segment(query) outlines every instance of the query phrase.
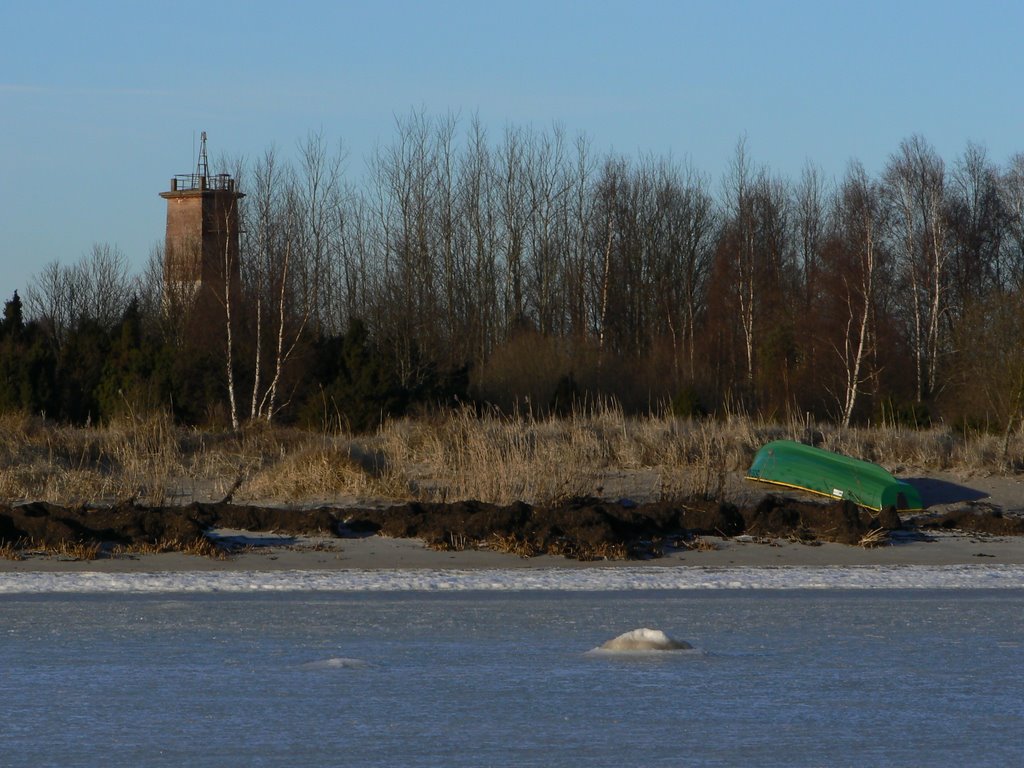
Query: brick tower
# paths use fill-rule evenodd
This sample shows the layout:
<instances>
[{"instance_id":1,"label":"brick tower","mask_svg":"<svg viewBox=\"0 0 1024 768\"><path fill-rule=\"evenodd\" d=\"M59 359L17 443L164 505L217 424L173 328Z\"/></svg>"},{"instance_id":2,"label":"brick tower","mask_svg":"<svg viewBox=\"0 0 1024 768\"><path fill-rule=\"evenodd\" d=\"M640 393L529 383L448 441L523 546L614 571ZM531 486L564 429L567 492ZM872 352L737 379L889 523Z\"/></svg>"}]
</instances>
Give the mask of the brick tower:
<instances>
[{"instance_id":1,"label":"brick tower","mask_svg":"<svg viewBox=\"0 0 1024 768\"><path fill-rule=\"evenodd\" d=\"M206 133L202 132L199 159L195 173L178 175L172 178L170 191L159 193L167 202L164 272L165 289L187 298L210 292L208 298L224 299L226 277L234 290L239 285L239 229L238 200L245 195L236 190L235 181L229 174L209 175L206 145Z\"/></svg>"}]
</instances>

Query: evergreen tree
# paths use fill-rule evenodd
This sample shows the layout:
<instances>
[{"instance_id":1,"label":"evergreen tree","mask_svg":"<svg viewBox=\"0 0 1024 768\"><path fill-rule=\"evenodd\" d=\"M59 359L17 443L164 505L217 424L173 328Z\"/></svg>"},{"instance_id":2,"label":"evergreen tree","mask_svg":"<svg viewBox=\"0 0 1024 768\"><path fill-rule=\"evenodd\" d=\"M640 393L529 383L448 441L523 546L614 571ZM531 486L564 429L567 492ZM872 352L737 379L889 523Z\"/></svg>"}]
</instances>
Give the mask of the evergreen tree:
<instances>
[{"instance_id":1,"label":"evergreen tree","mask_svg":"<svg viewBox=\"0 0 1024 768\"><path fill-rule=\"evenodd\" d=\"M368 327L362 320L356 318L351 321L345 334L318 340L316 359L320 362L314 374L321 383L321 387L307 398L301 412L301 419L308 425L316 427L340 426L355 431L364 431L374 428L385 416L401 414L404 410L406 400L394 374L387 366L384 359L370 342Z\"/></svg>"},{"instance_id":2,"label":"evergreen tree","mask_svg":"<svg viewBox=\"0 0 1024 768\"><path fill-rule=\"evenodd\" d=\"M5 303L3 317L0 321L0 338L11 337L16 338L20 337L24 329L23 312L22 302L16 290L11 299Z\"/></svg>"},{"instance_id":3,"label":"evergreen tree","mask_svg":"<svg viewBox=\"0 0 1024 768\"><path fill-rule=\"evenodd\" d=\"M97 321L83 318L71 332L60 349L57 371L57 396L59 417L74 423L92 423L101 416L97 394L110 349L110 336Z\"/></svg>"}]
</instances>

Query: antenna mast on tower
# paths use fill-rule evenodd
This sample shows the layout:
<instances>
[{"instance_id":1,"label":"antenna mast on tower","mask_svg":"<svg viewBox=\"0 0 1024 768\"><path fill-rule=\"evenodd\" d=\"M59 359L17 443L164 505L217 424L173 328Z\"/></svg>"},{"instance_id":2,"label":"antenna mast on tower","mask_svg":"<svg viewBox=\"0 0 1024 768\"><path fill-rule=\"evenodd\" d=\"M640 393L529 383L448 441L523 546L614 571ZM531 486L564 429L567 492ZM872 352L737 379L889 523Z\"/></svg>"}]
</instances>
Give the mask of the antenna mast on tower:
<instances>
[{"instance_id":1,"label":"antenna mast on tower","mask_svg":"<svg viewBox=\"0 0 1024 768\"><path fill-rule=\"evenodd\" d=\"M197 175L199 180L207 179L209 176L207 150L206 144L207 138L206 131L201 131L201 143L198 163L197 168ZM205 187L201 180L199 182L199 187Z\"/></svg>"}]
</instances>

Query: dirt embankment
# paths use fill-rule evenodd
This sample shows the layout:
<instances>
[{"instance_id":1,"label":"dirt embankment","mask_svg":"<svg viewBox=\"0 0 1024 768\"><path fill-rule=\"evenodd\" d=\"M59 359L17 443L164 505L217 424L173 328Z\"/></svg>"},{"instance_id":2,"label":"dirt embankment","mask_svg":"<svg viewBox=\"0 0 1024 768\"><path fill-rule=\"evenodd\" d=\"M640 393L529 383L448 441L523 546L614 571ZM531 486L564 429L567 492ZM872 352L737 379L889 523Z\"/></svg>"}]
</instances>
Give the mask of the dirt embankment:
<instances>
[{"instance_id":1,"label":"dirt embankment","mask_svg":"<svg viewBox=\"0 0 1024 768\"><path fill-rule=\"evenodd\" d=\"M535 507L522 503L500 506L472 501L452 503L410 503L379 509L321 507L312 511L237 505L226 503L150 508L127 503L107 508L67 508L41 503L0 508L0 546L50 548L67 543L135 547L160 545L188 547L204 539L207 531L218 528L276 532L281 534L347 537L377 534L398 538L417 538L440 548L469 548L482 545L528 555L547 553L582 559L657 557L664 542L679 544L701 536L784 538L858 544L867 536L899 530L957 530L1004 535L1024 535L1024 518L1003 516L999 509L961 509L937 516L922 516L903 522L893 509L874 514L847 502L815 503L769 495L746 507L703 500L638 504L578 498L550 507Z\"/></svg>"},{"instance_id":2,"label":"dirt embankment","mask_svg":"<svg viewBox=\"0 0 1024 768\"><path fill-rule=\"evenodd\" d=\"M55 547L63 543L120 545L126 547L175 543L185 546L204 538L206 531L220 526L253 531L278 531L291 534L323 533L336 536L338 528L337 516L325 509L303 511L224 504L193 504L183 507L144 507L129 503L106 507L63 507L41 502L9 507L0 507L0 544Z\"/></svg>"}]
</instances>

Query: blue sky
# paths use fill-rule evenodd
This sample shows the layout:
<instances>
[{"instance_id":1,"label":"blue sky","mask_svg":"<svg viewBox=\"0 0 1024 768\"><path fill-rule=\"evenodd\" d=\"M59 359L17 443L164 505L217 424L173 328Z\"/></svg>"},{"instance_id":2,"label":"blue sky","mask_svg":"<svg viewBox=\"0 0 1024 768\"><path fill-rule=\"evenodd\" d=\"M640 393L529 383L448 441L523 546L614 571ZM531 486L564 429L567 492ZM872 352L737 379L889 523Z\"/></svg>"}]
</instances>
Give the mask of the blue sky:
<instances>
[{"instance_id":1,"label":"blue sky","mask_svg":"<svg viewBox=\"0 0 1024 768\"><path fill-rule=\"evenodd\" d=\"M919 132L951 163L970 140L982 144L998 164L1024 149L1024 45L1024 2L738 2L558 2L326 2L61 2L6 0L0 9L0 299L6 299L49 262L74 263L97 242L119 246L137 271L163 235L165 204L158 196L172 175L192 170L194 137L207 130L211 155L255 158L273 144L285 156L313 130L347 146L349 176L358 181L368 155L394 138L395 117L416 109L431 115L478 115L496 142L507 124L545 129L557 122L571 135L586 133L596 153L671 155L710 175L716 187L742 135L751 159L794 181L809 160L831 177L841 175L852 157L876 174L902 139Z\"/></svg>"}]
</instances>

